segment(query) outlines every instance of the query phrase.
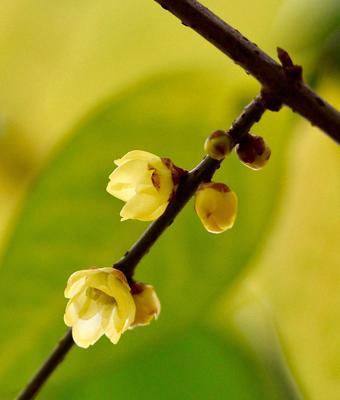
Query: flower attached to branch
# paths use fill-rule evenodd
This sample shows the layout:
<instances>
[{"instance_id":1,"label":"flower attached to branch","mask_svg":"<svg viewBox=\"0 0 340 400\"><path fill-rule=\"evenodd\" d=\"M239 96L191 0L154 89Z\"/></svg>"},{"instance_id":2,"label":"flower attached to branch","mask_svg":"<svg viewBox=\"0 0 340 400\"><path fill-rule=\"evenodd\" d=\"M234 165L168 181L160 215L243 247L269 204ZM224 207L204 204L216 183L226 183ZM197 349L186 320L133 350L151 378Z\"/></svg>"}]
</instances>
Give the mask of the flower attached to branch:
<instances>
[{"instance_id":1,"label":"flower attached to branch","mask_svg":"<svg viewBox=\"0 0 340 400\"><path fill-rule=\"evenodd\" d=\"M139 150L135 150L127 153L124 157L115 161L117 167L110 175L107 190L110 194L126 202L120 213L121 220L134 219L145 221L153 221L163 214L173 193L176 189L180 176L184 171L174 166L169 159L163 159L151 153Z\"/></svg>"},{"instance_id":2,"label":"flower attached to branch","mask_svg":"<svg viewBox=\"0 0 340 400\"><path fill-rule=\"evenodd\" d=\"M195 210L205 228L211 233L220 233L225 231L233 226L237 212L237 196L226 184L210 182L201 184L198 189L195 196Z\"/></svg>"},{"instance_id":3,"label":"flower attached to branch","mask_svg":"<svg viewBox=\"0 0 340 400\"><path fill-rule=\"evenodd\" d=\"M72 327L72 333L75 343L79 346L85 348L95 343L104 333L114 344L119 341L121 334L127 330L135 319L136 309L130 289L124 274L120 271L109 267L107 268L91 269L78 271L72 274L69 279L65 291L65 297L69 299L64 316L64 320L67 326Z\"/></svg>"},{"instance_id":4,"label":"flower attached to branch","mask_svg":"<svg viewBox=\"0 0 340 400\"><path fill-rule=\"evenodd\" d=\"M75 342L78 346L86 348L95 343L102 335L106 335L115 345L125 331L139 325L145 325L158 316L160 309L159 300L151 285L138 284L140 289L133 288L136 293L133 293L124 274L120 271L110 267L105 268L81 270L74 273L69 278L65 292L65 297L69 299L65 312L64 319L66 325L72 328L72 335Z\"/></svg>"}]
</instances>

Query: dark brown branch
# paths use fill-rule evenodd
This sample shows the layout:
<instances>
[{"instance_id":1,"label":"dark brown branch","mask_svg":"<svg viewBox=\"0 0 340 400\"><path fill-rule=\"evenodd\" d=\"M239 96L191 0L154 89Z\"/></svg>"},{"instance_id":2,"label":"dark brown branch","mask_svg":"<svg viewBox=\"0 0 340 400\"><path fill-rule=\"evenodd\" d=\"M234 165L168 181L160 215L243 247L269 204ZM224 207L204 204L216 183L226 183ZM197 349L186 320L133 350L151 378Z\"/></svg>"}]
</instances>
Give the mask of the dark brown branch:
<instances>
[{"instance_id":1,"label":"dark brown branch","mask_svg":"<svg viewBox=\"0 0 340 400\"><path fill-rule=\"evenodd\" d=\"M287 69L279 64L263 51L236 30L195 0L154 0L164 8L179 18L183 24L190 27L205 38L258 80L264 88L270 91L280 98L283 103L321 129L338 143L340 143L340 113L308 87L297 74L299 67L293 65Z\"/></svg>"},{"instance_id":2,"label":"dark brown branch","mask_svg":"<svg viewBox=\"0 0 340 400\"><path fill-rule=\"evenodd\" d=\"M71 330L68 330L63 338L59 342L48 358L41 367L37 373L23 391L18 395L17 400L28 400L33 399L38 392L51 374L54 372L57 367L63 360L66 355L70 350L74 343L72 338L72 334Z\"/></svg>"},{"instance_id":3,"label":"dark brown branch","mask_svg":"<svg viewBox=\"0 0 340 400\"><path fill-rule=\"evenodd\" d=\"M136 266L139 262L148 252L152 246L169 225L170 226L175 218L194 194L200 183L210 180L215 172L220 166L220 162L206 156L195 168L188 173L180 183L175 195L164 213L155 221L151 224L137 241L124 256L124 257L112 266L123 271L130 282ZM44 384L69 351L74 343L72 337L71 329L66 334L60 341L49 357L44 363L32 380L17 398L17 400L32 400ZM228 133L233 137L235 145L261 117L265 111L267 102L259 95L247 106L241 116L235 120Z\"/></svg>"},{"instance_id":4,"label":"dark brown branch","mask_svg":"<svg viewBox=\"0 0 340 400\"><path fill-rule=\"evenodd\" d=\"M165 230L170 225L181 210L194 194L198 187L203 182L210 181L216 170L220 165L220 161L218 161L206 156L194 169L184 176L173 199L170 203L166 210L155 222L151 223L143 234L124 256L123 258L113 265L116 268L122 270L130 280L133 275L134 269L145 254L147 254L151 247ZM259 121L266 109L266 102L259 94L245 109L243 113L236 119L229 130L230 135L234 141L234 146L246 134L255 123Z\"/></svg>"}]
</instances>

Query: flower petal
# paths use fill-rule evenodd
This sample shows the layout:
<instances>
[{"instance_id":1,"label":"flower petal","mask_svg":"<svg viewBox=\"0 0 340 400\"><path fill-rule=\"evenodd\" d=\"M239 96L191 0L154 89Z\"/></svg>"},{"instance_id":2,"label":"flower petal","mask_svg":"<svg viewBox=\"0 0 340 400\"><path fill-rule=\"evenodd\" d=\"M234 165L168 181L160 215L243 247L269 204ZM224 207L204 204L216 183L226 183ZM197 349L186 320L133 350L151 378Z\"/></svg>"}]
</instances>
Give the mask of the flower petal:
<instances>
[{"instance_id":1,"label":"flower petal","mask_svg":"<svg viewBox=\"0 0 340 400\"><path fill-rule=\"evenodd\" d=\"M120 325L118 320L116 321L119 325L118 329L125 331L130 325L133 321L135 317L136 308L135 303L129 288L129 290L126 290L126 283L116 278L118 277L110 274L108 281L109 286L111 291L114 295L117 305L117 314L121 321Z\"/></svg>"},{"instance_id":2,"label":"flower petal","mask_svg":"<svg viewBox=\"0 0 340 400\"><path fill-rule=\"evenodd\" d=\"M135 160L142 160L147 162L151 162L156 160L160 160L160 157L148 152L139 150L133 150L124 155L121 159L115 160L114 162L117 166L121 166L122 165L128 161Z\"/></svg>"},{"instance_id":3,"label":"flower petal","mask_svg":"<svg viewBox=\"0 0 340 400\"><path fill-rule=\"evenodd\" d=\"M107 318L106 323L104 327L104 332L105 334L113 344L115 344L119 341L122 331L116 328L121 325L120 319L118 315L117 309L116 307L111 310L111 311Z\"/></svg>"},{"instance_id":4,"label":"flower petal","mask_svg":"<svg viewBox=\"0 0 340 400\"><path fill-rule=\"evenodd\" d=\"M160 302L154 288L150 285L138 284L139 291L135 294L133 294L133 298L135 302L136 306L136 313L135 318L130 328L131 329L137 326L141 326L146 325L150 323L152 319L157 319L159 315L161 308Z\"/></svg>"},{"instance_id":5,"label":"flower petal","mask_svg":"<svg viewBox=\"0 0 340 400\"><path fill-rule=\"evenodd\" d=\"M125 163L119 167L114 170L111 174L109 178L110 180L107 186L107 191L112 195L124 201L128 201L132 197L135 195L136 185L143 184L152 187L152 182L151 177L153 171L148 169L148 164L143 160L133 160Z\"/></svg>"},{"instance_id":6,"label":"flower petal","mask_svg":"<svg viewBox=\"0 0 340 400\"><path fill-rule=\"evenodd\" d=\"M159 178L159 187L158 194L163 200L164 201L168 201L172 193L174 186L171 170L165 165L161 159L150 162L150 164L156 171Z\"/></svg>"},{"instance_id":7,"label":"flower petal","mask_svg":"<svg viewBox=\"0 0 340 400\"><path fill-rule=\"evenodd\" d=\"M87 296L86 296L84 291L82 291L78 293L68 301L65 312L64 317L64 321L67 326L72 326L79 317L79 313L80 311L83 307L87 300Z\"/></svg>"},{"instance_id":8,"label":"flower petal","mask_svg":"<svg viewBox=\"0 0 340 400\"><path fill-rule=\"evenodd\" d=\"M135 219L143 221L151 221L156 219L158 215L157 215L155 219L155 213L161 206L164 206L162 199L151 195L142 193L138 193L125 204L120 213L121 219L123 221L129 219Z\"/></svg>"},{"instance_id":9,"label":"flower petal","mask_svg":"<svg viewBox=\"0 0 340 400\"><path fill-rule=\"evenodd\" d=\"M93 344L103 335L103 331L101 323L102 318L101 314L97 313L91 319L83 320L78 318L72 328L72 335L74 340L77 345L81 347L86 348Z\"/></svg>"},{"instance_id":10,"label":"flower petal","mask_svg":"<svg viewBox=\"0 0 340 400\"><path fill-rule=\"evenodd\" d=\"M76 295L82 288L85 284L88 276L94 274L98 270L94 269L86 269L88 270L83 270L74 272L69 278L67 284L67 286L64 292L64 296L67 298L70 298Z\"/></svg>"}]
</instances>

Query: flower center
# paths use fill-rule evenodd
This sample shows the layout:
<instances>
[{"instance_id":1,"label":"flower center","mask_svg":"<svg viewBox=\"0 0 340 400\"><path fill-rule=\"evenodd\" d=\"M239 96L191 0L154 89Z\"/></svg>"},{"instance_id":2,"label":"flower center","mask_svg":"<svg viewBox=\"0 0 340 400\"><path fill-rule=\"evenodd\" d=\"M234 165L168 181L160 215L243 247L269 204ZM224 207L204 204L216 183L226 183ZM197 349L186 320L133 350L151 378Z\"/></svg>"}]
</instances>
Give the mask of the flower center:
<instances>
[{"instance_id":1,"label":"flower center","mask_svg":"<svg viewBox=\"0 0 340 400\"><path fill-rule=\"evenodd\" d=\"M160 178L159 174L155 169L152 174L151 178L153 185L156 189L157 190L159 191L160 189Z\"/></svg>"},{"instance_id":2,"label":"flower center","mask_svg":"<svg viewBox=\"0 0 340 400\"><path fill-rule=\"evenodd\" d=\"M106 304L115 304L116 302L114 298L108 295L104 292L96 288L90 287L86 289L86 296L91 299L97 302L97 303Z\"/></svg>"}]
</instances>

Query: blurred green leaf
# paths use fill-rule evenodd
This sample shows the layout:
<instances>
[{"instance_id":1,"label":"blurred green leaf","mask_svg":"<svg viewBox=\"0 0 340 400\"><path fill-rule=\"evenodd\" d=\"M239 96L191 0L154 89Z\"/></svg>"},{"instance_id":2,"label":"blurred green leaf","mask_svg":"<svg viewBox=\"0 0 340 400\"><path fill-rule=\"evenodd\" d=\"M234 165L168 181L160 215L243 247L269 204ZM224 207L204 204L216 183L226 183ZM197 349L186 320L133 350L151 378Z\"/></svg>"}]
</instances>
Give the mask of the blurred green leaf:
<instances>
[{"instance_id":1,"label":"blurred green leaf","mask_svg":"<svg viewBox=\"0 0 340 400\"><path fill-rule=\"evenodd\" d=\"M340 321L340 255L339 248L340 226L339 202L340 196L340 170L339 147L325 135L321 134L317 128L311 126L305 121L301 121L294 133L294 139L289 150L291 154L283 196L285 200L270 238L260 257L252 261L253 272L244 282L262 295L271 306L271 310L277 324L290 366L297 376L308 399L315 400L323 399L336 400L340 398L340 348L339 343ZM328 75L323 77L318 92L336 106L340 107L340 86L338 81Z\"/></svg>"},{"instance_id":2,"label":"blurred green leaf","mask_svg":"<svg viewBox=\"0 0 340 400\"><path fill-rule=\"evenodd\" d=\"M242 100L237 102L231 85L216 77L208 79L208 74L182 73L164 76L146 82L107 102L77 127L69 140L52 159L32 189L20 216L15 232L1 265L1 292L4 299L0 306L4 329L0 332L1 354L0 376L2 383L1 398L12 397L22 386L45 357L64 329L62 318L64 306L63 291L67 278L73 271L92 266L110 265L123 254L147 225L135 222L120 223L118 213L122 203L105 193L108 176L113 168L113 160L132 149L141 149L172 158L177 165L189 168L202 157L202 143L207 134L230 123L233 116L240 111ZM191 206L187 207L138 268L137 278L156 287L162 302L161 318L149 327L128 332L116 347L103 340L88 351L75 351L52 379L48 399L58 398L58 391L65 393L66 398L78 398L76 393L86 393L88 398L95 398L99 386L91 381L94 372L98 374L104 394L116 388L123 398L129 378L144 370L145 355L153 354L146 373L145 394L150 389L150 398L157 398L162 391L173 391L172 374L164 369L160 380L150 378L164 362L177 365L183 351L187 360L200 358L193 350L202 346L202 362L192 361L192 373L188 379L197 380L203 373L204 360L210 353L217 354L219 346L189 329L193 322L202 320L218 294L242 272L264 238L279 199L281 174L290 123L285 112L278 115L266 115L260 129L269 135L273 156L267 168L259 174L240 165L234 154L227 160L217 177L227 182L239 196L239 215L236 225L231 231L219 236L210 235L204 231ZM228 394L241 393L256 373L255 365L249 360L244 367L241 361L235 366L239 379L226 378L224 389ZM213 371L228 375L231 368L220 362L220 369L211 358L206 361ZM249 392L262 393L265 385L259 378ZM224 355L225 361L243 356L234 354L228 343ZM187 347L181 335L192 332L193 347ZM222 382L212 381L212 390L216 390ZM183 390L190 390L183 377ZM186 374L185 364L179 374ZM248 399L248 394L237 398Z\"/></svg>"},{"instance_id":3,"label":"blurred green leaf","mask_svg":"<svg viewBox=\"0 0 340 400\"><path fill-rule=\"evenodd\" d=\"M340 2L337 0L285 0L283 3L276 19L276 36L280 45L287 49L297 63L303 65L304 69L304 76L309 80L310 84L315 84L320 75L325 73L339 73L340 58L339 53L340 21Z\"/></svg>"},{"instance_id":4,"label":"blurred green leaf","mask_svg":"<svg viewBox=\"0 0 340 400\"><path fill-rule=\"evenodd\" d=\"M338 0L285 0L282 5L277 20L278 28L289 43L293 48L303 50L308 47L317 50L334 30L339 28L340 20L340 4ZM303 22L303 28L300 27Z\"/></svg>"},{"instance_id":5,"label":"blurred green leaf","mask_svg":"<svg viewBox=\"0 0 340 400\"><path fill-rule=\"evenodd\" d=\"M79 375L67 385L52 385L44 392L48 399L68 399L71 392L73 400L84 399L90 400L115 398L120 399L158 399L171 400L175 398L193 400L200 399L205 400L209 399L268 400L275 398L274 394L270 392L270 385L266 386L260 370L232 336L224 337L223 341L218 337L210 332L196 326L171 337L166 337L156 346L150 346L139 351L135 357L129 357L116 366L114 360L102 369L90 369L83 375Z\"/></svg>"}]
</instances>

